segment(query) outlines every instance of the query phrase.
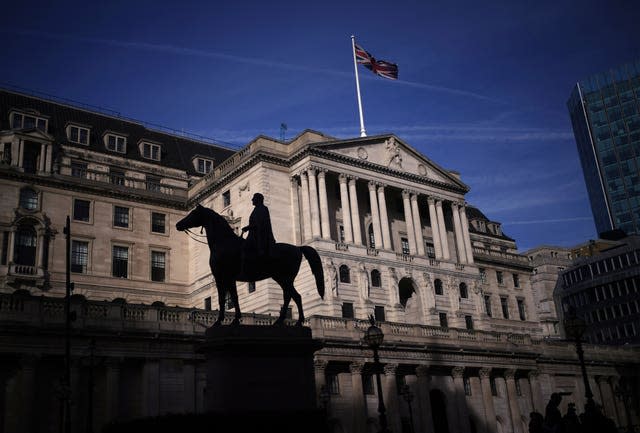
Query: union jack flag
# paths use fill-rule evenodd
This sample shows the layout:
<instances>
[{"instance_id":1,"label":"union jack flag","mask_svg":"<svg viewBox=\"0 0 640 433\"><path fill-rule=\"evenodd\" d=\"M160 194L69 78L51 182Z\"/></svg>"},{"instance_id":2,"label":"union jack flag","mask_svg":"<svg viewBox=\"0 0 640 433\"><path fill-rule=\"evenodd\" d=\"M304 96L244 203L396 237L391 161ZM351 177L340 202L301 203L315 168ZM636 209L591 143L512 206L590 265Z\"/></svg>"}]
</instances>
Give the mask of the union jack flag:
<instances>
[{"instance_id":1,"label":"union jack flag","mask_svg":"<svg viewBox=\"0 0 640 433\"><path fill-rule=\"evenodd\" d=\"M398 79L398 68L396 64L381 60L377 60L368 52L355 43L355 51L357 63L361 64L374 73L382 77L390 79Z\"/></svg>"}]
</instances>

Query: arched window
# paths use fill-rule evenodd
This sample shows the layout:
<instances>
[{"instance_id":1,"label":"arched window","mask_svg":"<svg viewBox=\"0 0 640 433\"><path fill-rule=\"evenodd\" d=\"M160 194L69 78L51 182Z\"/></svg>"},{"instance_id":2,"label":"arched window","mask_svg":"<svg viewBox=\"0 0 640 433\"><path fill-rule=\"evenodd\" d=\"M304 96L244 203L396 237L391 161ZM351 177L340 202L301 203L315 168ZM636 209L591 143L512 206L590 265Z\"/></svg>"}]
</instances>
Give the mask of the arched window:
<instances>
[{"instance_id":1,"label":"arched window","mask_svg":"<svg viewBox=\"0 0 640 433\"><path fill-rule=\"evenodd\" d=\"M31 188L27 187L20 190L19 204L21 208L28 210L36 210L38 207L38 193Z\"/></svg>"},{"instance_id":2,"label":"arched window","mask_svg":"<svg viewBox=\"0 0 640 433\"><path fill-rule=\"evenodd\" d=\"M368 230L368 235L369 247L372 248L376 248L376 242L374 233L373 224L370 224Z\"/></svg>"},{"instance_id":3,"label":"arched window","mask_svg":"<svg viewBox=\"0 0 640 433\"><path fill-rule=\"evenodd\" d=\"M435 279L434 282L434 286L435 294L438 295L443 295L443 284L441 280L439 279Z\"/></svg>"},{"instance_id":4,"label":"arched window","mask_svg":"<svg viewBox=\"0 0 640 433\"><path fill-rule=\"evenodd\" d=\"M376 269L375 269L371 271L371 285L374 287L381 287L381 272Z\"/></svg>"},{"instance_id":5,"label":"arched window","mask_svg":"<svg viewBox=\"0 0 640 433\"><path fill-rule=\"evenodd\" d=\"M24 224L19 226L15 234L14 253L14 262L19 265L32 266L36 266L36 247L37 237L35 228L33 226Z\"/></svg>"},{"instance_id":6,"label":"arched window","mask_svg":"<svg viewBox=\"0 0 640 433\"><path fill-rule=\"evenodd\" d=\"M350 283L350 272L349 267L345 265L341 265L339 269L339 274L340 282L345 283Z\"/></svg>"},{"instance_id":7,"label":"arched window","mask_svg":"<svg viewBox=\"0 0 640 433\"><path fill-rule=\"evenodd\" d=\"M462 282L459 284L459 288L460 298L468 298L468 289L466 283Z\"/></svg>"}]
</instances>

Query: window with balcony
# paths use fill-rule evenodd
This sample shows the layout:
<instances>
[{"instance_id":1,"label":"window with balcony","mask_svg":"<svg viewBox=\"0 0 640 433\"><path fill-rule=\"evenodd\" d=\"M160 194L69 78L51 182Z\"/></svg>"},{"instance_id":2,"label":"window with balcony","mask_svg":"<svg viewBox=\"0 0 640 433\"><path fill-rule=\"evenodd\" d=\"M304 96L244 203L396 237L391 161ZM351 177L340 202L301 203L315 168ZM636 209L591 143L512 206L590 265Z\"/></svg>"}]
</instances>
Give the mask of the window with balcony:
<instances>
[{"instance_id":1,"label":"window with balcony","mask_svg":"<svg viewBox=\"0 0 640 433\"><path fill-rule=\"evenodd\" d=\"M338 236L339 242L344 243L345 241L345 236L344 225L340 224L338 226Z\"/></svg>"},{"instance_id":2,"label":"window with balcony","mask_svg":"<svg viewBox=\"0 0 640 433\"><path fill-rule=\"evenodd\" d=\"M110 167L109 174L110 183L115 184L113 185L124 186L125 184L125 172L119 169L111 168Z\"/></svg>"},{"instance_id":3,"label":"window with balcony","mask_svg":"<svg viewBox=\"0 0 640 433\"><path fill-rule=\"evenodd\" d=\"M40 165L40 161L42 145L38 143L27 141L25 141L24 144L22 167L25 173L29 173L36 174L39 169Z\"/></svg>"},{"instance_id":4,"label":"window with balcony","mask_svg":"<svg viewBox=\"0 0 640 433\"><path fill-rule=\"evenodd\" d=\"M85 241L72 240L71 251L71 272L78 273L87 273L88 259L89 243Z\"/></svg>"},{"instance_id":5,"label":"window with balcony","mask_svg":"<svg viewBox=\"0 0 640 433\"><path fill-rule=\"evenodd\" d=\"M196 168L196 171L203 174L207 174L208 173L212 170L213 166L213 161L208 159L202 158L196 158L195 164Z\"/></svg>"},{"instance_id":6,"label":"window with balcony","mask_svg":"<svg viewBox=\"0 0 640 433\"><path fill-rule=\"evenodd\" d=\"M112 253L112 276L119 278L128 278L129 249L128 247L122 246L113 246Z\"/></svg>"},{"instance_id":7,"label":"window with balcony","mask_svg":"<svg viewBox=\"0 0 640 433\"><path fill-rule=\"evenodd\" d=\"M443 312L439 313L439 319L440 325L441 327L446 328L448 327L448 323L447 314Z\"/></svg>"},{"instance_id":8,"label":"window with balcony","mask_svg":"<svg viewBox=\"0 0 640 433\"><path fill-rule=\"evenodd\" d=\"M164 213L152 212L151 217L151 231L154 233L166 233L166 216Z\"/></svg>"},{"instance_id":9,"label":"window with balcony","mask_svg":"<svg viewBox=\"0 0 640 433\"><path fill-rule=\"evenodd\" d=\"M33 211L38 209L38 204L39 200L38 193L30 187L25 188L21 189L19 199L19 206L26 210Z\"/></svg>"},{"instance_id":10,"label":"window with balcony","mask_svg":"<svg viewBox=\"0 0 640 433\"><path fill-rule=\"evenodd\" d=\"M2 153L0 162L10 165L12 161L12 144L11 142L7 142L2 144Z\"/></svg>"},{"instance_id":11,"label":"window with balcony","mask_svg":"<svg viewBox=\"0 0 640 433\"><path fill-rule=\"evenodd\" d=\"M67 136L69 141L75 143L86 145L90 144L89 143L89 129L81 126L69 125L67 128Z\"/></svg>"},{"instance_id":12,"label":"window with balcony","mask_svg":"<svg viewBox=\"0 0 640 433\"><path fill-rule=\"evenodd\" d=\"M433 243L429 242L425 242L425 252L428 258L435 258L435 248Z\"/></svg>"},{"instance_id":13,"label":"window with balcony","mask_svg":"<svg viewBox=\"0 0 640 433\"><path fill-rule=\"evenodd\" d=\"M346 265L341 265L339 269L339 279L341 283L345 283L349 284L350 282L350 271L348 266Z\"/></svg>"},{"instance_id":14,"label":"window with balcony","mask_svg":"<svg viewBox=\"0 0 640 433\"><path fill-rule=\"evenodd\" d=\"M17 265L32 266L36 266L36 257L37 235L34 226L29 224L21 224L17 229L15 233L14 252L13 260Z\"/></svg>"},{"instance_id":15,"label":"window with balcony","mask_svg":"<svg viewBox=\"0 0 640 433\"><path fill-rule=\"evenodd\" d=\"M381 272L376 269L375 269L371 271L371 283L372 287L381 287Z\"/></svg>"},{"instance_id":16,"label":"window with balcony","mask_svg":"<svg viewBox=\"0 0 640 433\"><path fill-rule=\"evenodd\" d=\"M484 299L485 309L486 314L490 317L492 317L491 298L491 296L489 295L484 295Z\"/></svg>"},{"instance_id":17,"label":"window with balcony","mask_svg":"<svg viewBox=\"0 0 640 433\"><path fill-rule=\"evenodd\" d=\"M153 143L143 142L141 148L142 146L142 154L143 158L158 161L160 161L161 157L161 145Z\"/></svg>"},{"instance_id":18,"label":"window with balcony","mask_svg":"<svg viewBox=\"0 0 640 433\"><path fill-rule=\"evenodd\" d=\"M151 251L151 280L157 282L165 282L166 257L166 253L161 251Z\"/></svg>"},{"instance_id":19,"label":"window with balcony","mask_svg":"<svg viewBox=\"0 0 640 433\"><path fill-rule=\"evenodd\" d=\"M441 279L435 279L434 282L434 290L436 295L443 295L443 284Z\"/></svg>"},{"instance_id":20,"label":"window with balcony","mask_svg":"<svg viewBox=\"0 0 640 433\"><path fill-rule=\"evenodd\" d=\"M71 174L73 177L82 178L86 178L87 176L87 171L88 167L86 163L76 162L72 162L71 165Z\"/></svg>"},{"instance_id":21,"label":"window with balcony","mask_svg":"<svg viewBox=\"0 0 640 433\"><path fill-rule=\"evenodd\" d=\"M161 180L159 177L146 175L146 188L148 191L157 192L161 192Z\"/></svg>"},{"instance_id":22,"label":"window with balcony","mask_svg":"<svg viewBox=\"0 0 640 433\"><path fill-rule=\"evenodd\" d=\"M105 134L105 145L108 150L120 153L126 153L126 137L114 134Z\"/></svg>"},{"instance_id":23,"label":"window with balcony","mask_svg":"<svg viewBox=\"0 0 640 433\"><path fill-rule=\"evenodd\" d=\"M517 299L517 304L520 321L521 320L523 321L526 320L526 312L524 299Z\"/></svg>"},{"instance_id":24,"label":"window with balcony","mask_svg":"<svg viewBox=\"0 0 640 433\"><path fill-rule=\"evenodd\" d=\"M402 237L401 240L401 248L402 254L407 255L411 254L410 253L408 238Z\"/></svg>"},{"instance_id":25,"label":"window with balcony","mask_svg":"<svg viewBox=\"0 0 640 433\"><path fill-rule=\"evenodd\" d=\"M11 123L11 129L29 129L36 128L44 132L47 132L47 128L48 120L45 118L30 114L25 114L17 112L12 112L10 117Z\"/></svg>"},{"instance_id":26,"label":"window with balcony","mask_svg":"<svg viewBox=\"0 0 640 433\"><path fill-rule=\"evenodd\" d=\"M459 294L460 298L465 299L469 298L468 297L468 288L466 284L467 283L461 282L459 285Z\"/></svg>"},{"instance_id":27,"label":"window with balcony","mask_svg":"<svg viewBox=\"0 0 640 433\"><path fill-rule=\"evenodd\" d=\"M353 303L346 302L342 304L342 318L346 318L351 319L349 318L354 318L354 314Z\"/></svg>"},{"instance_id":28,"label":"window with balcony","mask_svg":"<svg viewBox=\"0 0 640 433\"><path fill-rule=\"evenodd\" d=\"M120 206L114 206L114 216L113 223L115 227L129 228L130 219L129 216L129 208Z\"/></svg>"},{"instance_id":29,"label":"window with balcony","mask_svg":"<svg viewBox=\"0 0 640 433\"><path fill-rule=\"evenodd\" d=\"M74 199L73 218L76 221L90 222L90 201L86 200L78 199Z\"/></svg>"},{"instance_id":30,"label":"window with balcony","mask_svg":"<svg viewBox=\"0 0 640 433\"><path fill-rule=\"evenodd\" d=\"M500 300L503 318L508 319L509 319L509 314L508 301L507 297L500 297Z\"/></svg>"}]
</instances>

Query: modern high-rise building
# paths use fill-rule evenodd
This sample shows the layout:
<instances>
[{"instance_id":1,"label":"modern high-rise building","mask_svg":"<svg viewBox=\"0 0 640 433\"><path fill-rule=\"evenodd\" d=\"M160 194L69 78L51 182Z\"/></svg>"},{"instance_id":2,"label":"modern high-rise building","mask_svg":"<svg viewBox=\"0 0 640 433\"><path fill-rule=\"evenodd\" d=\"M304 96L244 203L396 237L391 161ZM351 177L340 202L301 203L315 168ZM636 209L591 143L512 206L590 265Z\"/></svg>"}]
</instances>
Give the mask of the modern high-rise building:
<instances>
[{"instance_id":1,"label":"modern high-rise building","mask_svg":"<svg viewBox=\"0 0 640 433\"><path fill-rule=\"evenodd\" d=\"M588 78L577 83L568 102L568 106L596 226L599 233L619 228L629 234L640 234L640 60Z\"/></svg>"}]
</instances>

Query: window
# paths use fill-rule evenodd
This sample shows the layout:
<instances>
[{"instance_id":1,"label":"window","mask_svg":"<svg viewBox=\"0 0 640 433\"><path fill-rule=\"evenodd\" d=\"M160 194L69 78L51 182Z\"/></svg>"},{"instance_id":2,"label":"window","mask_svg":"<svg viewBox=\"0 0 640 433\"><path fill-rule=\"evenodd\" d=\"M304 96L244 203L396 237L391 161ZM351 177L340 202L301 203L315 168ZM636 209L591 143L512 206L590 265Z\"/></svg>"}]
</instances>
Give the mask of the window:
<instances>
[{"instance_id":1,"label":"window","mask_svg":"<svg viewBox=\"0 0 640 433\"><path fill-rule=\"evenodd\" d=\"M526 320L525 308L525 304L523 299L517 299L517 303L520 321L521 320L523 321Z\"/></svg>"},{"instance_id":2,"label":"window","mask_svg":"<svg viewBox=\"0 0 640 433\"><path fill-rule=\"evenodd\" d=\"M151 280L158 282L165 282L166 257L166 253L159 251L151 251Z\"/></svg>"},{"instance_id":3,"label":"window","mask_svg":"<svg viewBox=\"0 0 640 433\"><path fill-rule=\"evenodd\" d=\"M87 164L78 162L72 162L71 165L71 175L74 177L82 178L86 178L87 176Z\"/></svg>"},{"instance_id":4,"label":"window","mask_svg":"<svg viewBox=\"0 0 640 433\"><path fill-rule=\"evenodd\" d=\"M362 378L363 382L363 391L365 395L374 395L374 391L373 376L370 374L364 374Z\"/></svg>"},{"instance_id":5,"label":"window","mask_svg":"<svg viewBox=\"0 0 640 433\"><path fill-rule=\"evenodd\" d=\"M42 117L37 117L37 116L13 112L11 116L11 129L27 129L36 128L44 132L48 131L47 130L47 119Z\"/></svg>"},{"instance_id":6,"label":"window","mask_svg":"<svg viewBox=\"0 0 640 433\"><path fill-rule=\"evenodd\" d=\"M501 271L496 271L496 273L497 283L500 285L504 284L503 272Z\"/></svg>"},{"instance_id":7,"label":"window","mask_svg":"<svg viewBox=\"0 0 640 433\"><path fill-rule=\"evenodd\" d=\"M447 314L440 312L439 315L440 326L444 328L447 328L448 326Z\"/></svg>"},{"instance_id":8,"label":"window","mask_svg":"<svg viewBox=\"0 0 640 433\"><path fill-rule=\"evenodd\" d=\"M513 275L512 273L514 287L517 288L521 287L520 286L519 281L519 275L514 273Z\"/></svg>"},{"instance_id":9,"label":"window","mask_svg":"<svg viewBox=\"0 0 640 433\"><path fill-rule=\"evenodd\" d=\"M345 241L345 234L344 227L341 223L338 227L338 236L339 242L344 243Z\"/></svg>"},{"instance_id":10,"label":"window","mask_svg":"<svg viewBox=\"0 0 640 433\"><path fill-rule=\"evenodd\" d=\"M108 134L105 136L106 148L109 150L121 153L126 153L126 141L125 137L112 134Z\"/></svg>"},{"instance_id":11,"label":"window","mask_svg":"<svg viewBox=\"0 0 640 433\"><path fill-rule=\"evenodd\" d=\"M402 254L409 255L410 253L408 238L402 237L401 240L401 246Z\"/></svg>"},{"instance_id":12,"label":"window","mask_svg":"<svg viewBox=\"0 0 640 433\"><path fill-rule=\"evenodd\" d=\"M342 304L342 318L354 318L354 316L353 303L350 303L346 302Z\"/></svg>"},{"instance_id":13,"label":"window","mask_svg":"<svg viewBox=\"0 0 640 433\"><path fill-rule=\"evenodd\" d=\"M229 190L228 190L222 193L223 204L223 207L226 207L231 205L231 195Z\"/></svg>"},{"instance_id":14,"label":"window","mask_svg":"<svg viewBox=\"0 0 640 433\"><path fill-rule=\"evenodd\" d=\"M80 221L89 222L90 220L90 202L86 200L78 199L74 199L73 219L76 221Z\"/></svg>"},{"instance_id":15,"label":"window","mask_svg":"<svg viewBox=\"0 0 640 433\"><path fill-rule=\"evenodd\" d=\"M369 247L375 249L376 247L376 243L374 231L373 224L370 224L368 228L368 233Z\"/></svg>"},{"instance_id":16,"label":"window","mask_svg":"<svg viewBox=\"0 0 640 433\"><path fill-rule=\"evenodd\" d=\"M166 215L162 213L152 212L151 217L151 231L155 233L165 233L165 227Z\"/></svg>"},{"instance_id":17,"label":"window","mask_svg":"<svg viewBox=\"0 0 640 433\"><path fill-rule=\"evenodd\" d=\"M128 278L128 271L129 251L128 247L118 246L113 246L112 253L112 276L120 278Z\"/></svg>"},{"instance_id":18,"label":"window","mask_svg":"<svg viewBox=\"0 0 640 433\"><path fill-rule=\"evenodd\" d=\"M490 317L492 316L491 302L491 298L490 295L484 295L485 310L487 315Z\"/></svg>"},{"instance_id":19,"label":"window","mask_svg":"<svg viewBox=\"0 0 640 433\"><path fill-rule=\"evenodd\" d=\"M71 272L80 273L87 273L88 257L88 242L82 241L72 240L71 251Z\"/></svg>"},{"instance_id":20,"label":"window","mask_svg":"<svg viewBox=\"0 0 640 433\"><path fill-rule=\"evenodd\" d=\"M350 271L347 265L341 265L339 269L339 279L341 283L350 283Z\"/></svg>"},{"instance_id":21,"label":"window","mask_svg":"<svg viewBox=\"0 0 640 433\"><path fill-rule=\"evenodd\" d=\"M374 317L376 322L381 322L385 321L385 313L384 306L375 306L374 309Z\"/></svg>"},{"instance_id":22,"label":"window","mask_svg":"<svg viewBox=\"0 0 640 433\"><path fill-rule=\"evenodd\" d=\"M481 283L485 283L487 282L487 278L486 269L484 268L479 268L479 271Z\"/></svg>"},{"instance_id":23,"label":"window","mask_svg":"<svg viewBox=\"0 0 640 433\"><path fill-rule=\"evenodd\" d=\"M121 170L111 168L109 171L110 181L111 184L123 186L125 185L125 172Z\"/></svg>"},{"instance_id":24,"label":"window","mask_svg":"<svg viewBox=\"0 0 640 433\"><path fill-rule=\"evenodd\" d=\"M381 272L375 269L371 271L371 285L374 287L381 287Z\"/></svg>"},{"instance_id":25,"label":"window","mask_svg":"<svg viewBox=\"0 0 640 433\"><path fill-rule=\"evenodd\" d=\"M41 144L28 141L24 141L24 145L22 167L25 173L31 173L35 174L39 170L41 153Z\"/></svg>"},{"instance_id":26,"label":"window","mask_svg":"<svg viewBox=\"0 0 640 433\"><path fill-rule=\"evenodd\" d=\"M142 142L142 156L147 159L155 160L156 161L160 161L161 157L161 146L157 144Z\"/></svg>"},{"instance_id":27,"label":"window","mask_svg":"<svg viewBox=\"0 0 640 433\"><path fill-rule=\"evenodd\" d=\"M443 284L441 280L440 279L436 279L434 280L434 284L435 294L438 295L443 295Z\"/></svg>"},{"instance_id":28,"label":"window","mask_svg":"<svg viewBox=\"0 0 640 433\"><path fill-rule=\"evenodd\" d=\"M36 266L36 250L37 242L36 229L31 225L25 224L19 226L15 234L14 249L14 262L19 265L32 266Z\"/></svg>"},{"instance_id":29,"label":"window","mask_svg":"<svg viewBox=\"0 0 640 433\"><path fill-rule=\"evenodd\" d=\"M251 281L252 282L248 282L248 292L251 293L255 292L256 290L256 286L255 282Z\"/></svg>"},{"instance_id":30,"label":"window","mask_svg":"<svg viewBox=\"0 0 640 433\"><path fill-rule=\"evenodd\" d=\"M209 173L212 169L213 165L213 161L208 159L200 158L196 158L196 171L203 174Z\"/></svg>"},{"instance_id":31,"label":"window","mask_svg":"<svg viewBox=\"0 0 640 433\"><path fill-rule=\"evenodd\" d=\"M87 128L71 125L67 129L68 138L70 142L87 145L89 144L89 129Z\"/></svg>"},{"instance_id":32,"label":"window","mask_svg":"<svg viewBox=\"0 0 640 433\"><path fill-rule=\"evenodd\" d=\"M211 297L206 297L204 300L204 310L207 311L211 311L212 309L212 302Z\"/></svg>"},{"instance_id":33,"label":"window","mask_svg":"<svg viewBox=\"0 0 640 433\"><path fill-rule=\"evenodd\" d=\"M466 329L471 330L473 330L474 329L473 320L471 315L465 315L465 323Z\"/></svg>"},{"instance_id":34,"label":"window","mask_svg":"<svg viewBox=\"0 0 640 433\"><path fill-rule=\"evenodd\" d=\"M2 243L2 255L0 260L0 264L5 265L7 264L8 258L9 236L9 232L5 231L3 232Z\"/></svg>"},{"instance_id":35,"label":"window","mask_svg":"<svg viewBox=\"0 0 640 433\"><path fill-rule=\"evenodd\" d=\"M501 306L503 318L507 319L509 318L508 301L506 297L500 297Z\"/></svg>"},{"instance_id":36,"label":"window","mask_svg":"<svg viewBox=\"0 0 640 433\"><path fill-rule=\"evenodd\" d=\"M161 192L161 180L159 177L151 176L146 176L146 188L148 191L157 192Z\"/></svg>"},{"instance_id":37,"label":"window","mask_svg":"<svg viewBox=\"0 0 640 433\"><path fill-rule=\"evenodd\" d=\"M127 228L129 227L129 207L114 206L114 226L118 227Z\"/></svg>"},{"instance_id":38,"label":"window","mask_svg":"<svg viewBox=\"0 0 640 433\"><path fill-rule=\"evenodd\" d=\"M463 377L464 390L465 396L470 396L472 395L472 391L471 387L470 378L466 376Z\"/></svg>"},{"instance_id":39,"label":"window","mask_svg":"<svg viewBox=\"0 0 640 433\"><path fill-rule=\"evenodd\" d=\"M334 373L331 373L326 375L326 379L327 389L330 395L338 395L340 392L339 384L338 375Z\"/></svg>"},{"instance_id":40,"label":"window","mask_svg":"<svg viewBox=\"0 0 640 433\"><path fill-rule=\"evenodd\" d=\"M490 377L490 384L491 392L492 396L497 397L498 395L497 387L496 382L494 377Z\"/></svg>"},{"instance_id":41,"label":"window","mask_svg":"<svg viewBox=\"0 0 640 433\"><path fill-rule=\"evenodd\" d=\"M459 290L460 298L464 298L464 299L468 298L468 289L466 283L462 282L459 285Z\"/></svg>"},{"instance_id":42,"label":"window","mask_svg":"<svg viewBox=\"0 0 640 433\"><path fill-rule=\"evenodd\" d=\"M24 188L20 191L19 204L21 208L32 211L38 209L38 194L34 189L28 188Z\"/></svg>"},{"instance_id":43,"label":"window","mask_svg":"<svg viewBox=\"0 0 640 433\"><path fill-rule=\"evenodd\" d=\"M435 258L435 251L434 244L429 242L425 242L425 251L428 258Z\"/></svg>"},{"instance_id":44,"label":"window","mask_svg":"<svg viewBox=\"0 0 640 433\"><path fill-rule=\"evenodd\" d=\"M522 390L520 382L520 380L516 378L514 382L515 382L515 384L516 392L517 396L522 396Z\"/></svg>"}]
</instances>

